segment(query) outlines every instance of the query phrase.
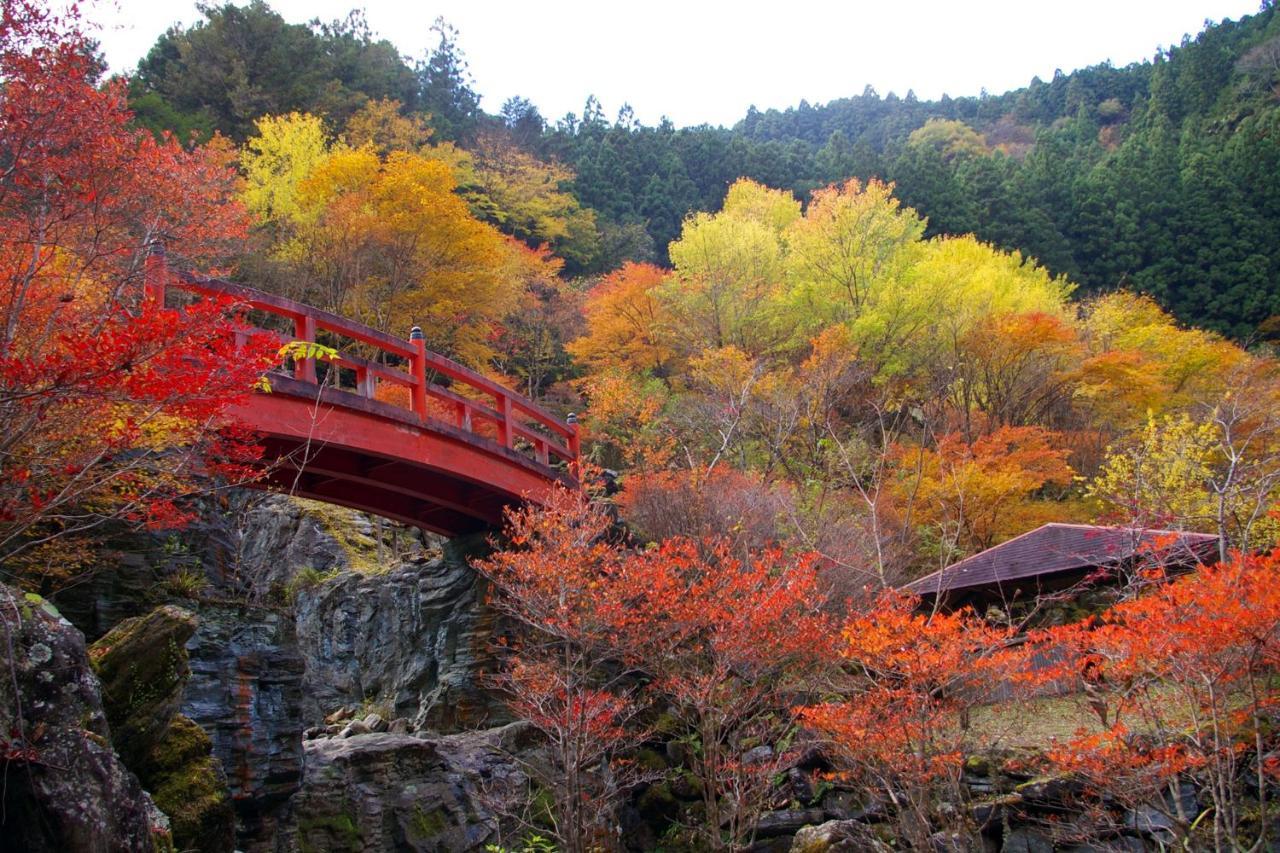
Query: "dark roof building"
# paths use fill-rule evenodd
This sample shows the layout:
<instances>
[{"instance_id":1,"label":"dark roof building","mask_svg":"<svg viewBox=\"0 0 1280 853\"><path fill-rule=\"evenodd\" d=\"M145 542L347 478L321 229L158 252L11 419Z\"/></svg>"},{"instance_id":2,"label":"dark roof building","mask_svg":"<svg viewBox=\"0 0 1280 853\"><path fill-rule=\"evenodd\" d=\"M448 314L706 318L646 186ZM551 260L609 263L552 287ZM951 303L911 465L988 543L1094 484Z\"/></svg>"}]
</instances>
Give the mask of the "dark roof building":
<instances>
[{"instance_id":1,"label":"dark roof building","mask_svg":"<svg viewBox=\"0 0 1280 853\"><path fill-rule=\"evenodd\" d=\"M1218 536L1209 534L1073 524L1049 523L917 580L902 589L949 608L1006 603L1070 589L1090 580L1103 581L1119 579L1126 571L1154 564L1178 571L1218 560Z\"/></svg>"}]
</instances>

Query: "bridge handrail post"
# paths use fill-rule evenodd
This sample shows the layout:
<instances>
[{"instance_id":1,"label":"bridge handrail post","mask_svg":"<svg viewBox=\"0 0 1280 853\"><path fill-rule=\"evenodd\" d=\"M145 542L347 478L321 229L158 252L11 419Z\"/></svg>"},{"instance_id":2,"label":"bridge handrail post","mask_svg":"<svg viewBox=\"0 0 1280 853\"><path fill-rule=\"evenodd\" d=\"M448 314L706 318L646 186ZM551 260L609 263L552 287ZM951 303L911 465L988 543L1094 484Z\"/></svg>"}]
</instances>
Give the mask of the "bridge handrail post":
<instances>
[{"instance_id":1,"label":"bridge handrail post","mask_svg":"<svg viewBox=\"0 0 1280 853\"><path fill-rule=\"evenodd\" d=\"M567 442L568 449L571 456L569 467L571 476L577 480L581 479L580 457L581 453L581 433L576 413L569 413L566 419L570 432Z\"/></svg>"},{"instance_id":2,"label":"bridge handrail post","mask_svg":"<svg viewBox=\"0 0 1280 853\"><path fill-rule=\"evenodd\" d=\"M149 245L143 268L144 297L156 303L157 307L164 308L168 273L168 268L166 252L163 243L158 240L153 240Z\"/></svg>"},{"instance_id":3,"label":"bridge handrail post","mask_svg":"<svg viewBox=\"0 0 1280 853\"><path fill-rule=\"evenodd\" d=\"M513 427L513 409L511 397L508 393L503 393L497 398L498 410L501 416L501 421L498 426L499 440L501 444L510 449L515 446L515 431Z\"/></svg>"},{"instance_id":4,"label":"bridge handrail post","mask_svg":"<svg viewBox=\"0 0 1280 853\"><path fill-rule=\"evenodd\" d=\"M410 331L410 341L414 347L415 353L411 358L410 372L414 381L411 398L411 408L422 421L428 419L427 404L426 351L425 337L421 328L415 324Z\"/></svg>"},{"instance_id":5,"label":"bridge handrail post","mask_svg":"<svg viewBox=\"0 0 1280 853\"><path fill-rule=\"evenodd\" d=\"M314 316L303 314L294 317L295 333L295 339L311 344L316 342L317 325ZM316 362L314 358L295 359L294 370L294 376L297 380L314 384L318 382L316 367Z\"/></svg>"}]
</instances>

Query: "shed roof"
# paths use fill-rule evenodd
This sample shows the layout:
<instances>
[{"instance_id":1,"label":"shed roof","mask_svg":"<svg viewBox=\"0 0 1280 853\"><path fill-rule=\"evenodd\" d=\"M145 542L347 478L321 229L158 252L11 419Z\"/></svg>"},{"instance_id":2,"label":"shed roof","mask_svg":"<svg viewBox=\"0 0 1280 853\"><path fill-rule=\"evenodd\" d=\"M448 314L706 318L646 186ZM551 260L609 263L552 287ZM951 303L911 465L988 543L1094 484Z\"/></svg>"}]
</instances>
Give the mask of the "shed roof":
<instances>
[{"instance_id":1,"label":"shed roof","mask_svg":"<svg viewBox=\"0 0 1280 853\"><path fill-rule=\"evenodd\" d=\"M1122 564L1145 552L1158 553L1162 560L1180 563L1194 563L1216 554L1217 535L1174 531L1072 524L1049 523L907 584L902 590L925 596L980 587L1015 586L1030 579Z\"/></svg>"}]
</instances>

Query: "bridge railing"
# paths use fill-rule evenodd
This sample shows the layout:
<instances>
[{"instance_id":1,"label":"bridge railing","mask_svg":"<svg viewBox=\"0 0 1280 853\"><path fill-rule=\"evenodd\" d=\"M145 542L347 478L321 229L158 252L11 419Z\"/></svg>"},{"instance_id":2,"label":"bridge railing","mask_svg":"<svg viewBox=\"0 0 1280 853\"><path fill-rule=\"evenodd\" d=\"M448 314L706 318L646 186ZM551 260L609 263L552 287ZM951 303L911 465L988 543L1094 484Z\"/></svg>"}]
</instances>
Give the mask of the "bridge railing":
<instances>
[{"instance_id":1,"label":"bridge railing","mask_svg":"<svg viewBox=\"0 0 1280 853\"><path fill-rule=\"evenodd\" d=\"M197 295L227 296L255 310L284 319L292 327L292 334L260 328L260 333L275 336L282 344L294 341L317 343L317 333L324 331L357 342L379 355L369 359L340 351L327 368L339 372L334 385L364 398L402 405L424 422L441 422L500 444L549 465L560 459L577 476L580 451L580 431L573 414L563 422L527 398L439 354L427 350L421 329L415 327L406 341L335 314L305 304L228 281L169 270L162 249L149 256L146 279L149 296L163 302L166 286ZM297 358L291 372L299 382L318 383L319 377L315 358ZM341 388L337 380L343 370L354 375L353 389ZM407 369L378 361L380 357L402 362ZM435 378L448 379L448 386L438 383Z\"/></svg>"}]
</instances>

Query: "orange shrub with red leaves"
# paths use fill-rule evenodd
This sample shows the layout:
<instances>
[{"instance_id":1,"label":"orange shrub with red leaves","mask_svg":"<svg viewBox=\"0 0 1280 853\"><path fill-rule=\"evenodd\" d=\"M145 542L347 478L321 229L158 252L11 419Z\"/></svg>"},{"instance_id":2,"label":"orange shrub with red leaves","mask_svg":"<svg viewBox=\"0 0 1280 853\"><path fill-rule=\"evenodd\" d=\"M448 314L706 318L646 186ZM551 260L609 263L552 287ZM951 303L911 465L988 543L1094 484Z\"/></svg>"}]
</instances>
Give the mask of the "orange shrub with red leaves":
<instances>
[{"instance_id":1,"label":"orange shrub with red leaves","mask_svg":"<svg viewBox=\"0 0 1280 853\"><path fill-rule=\"evenodd\" d=\"M959 802L963 759L974 738L967 725L969 710L990 700L992 686L1023 670L1026 653L1011 643L1011 631L995 628L966 610L952 613L918 611L919 599L887 589L871 606L850 616L841 631L837 652L852 680L844 689L847 699L802 708L802 720L831 741L846 776L887 797L895 805L901 831L914 844L926 844L931 833L947 820L936 810L939 802Z\"/></svg>"},{"instance_id":2,"label":"orange shrub with red leaves","mask_svg":"<svg viewBox=\"0 0 1280 853\"><path fill-rule=\"evenodd\" d=\"M649 737L650 731L629 721L641 707L657 704L668 712L690 739L689 769L698 777L708 820L699 830L704 845L717 850L749 840L760 813L767 807L772 778L788 758L784 750L751 756L753 746L780 744L796 722L793 707L832 658L833 625L826 614L814 556L788 557L775 548L744 555L724 539L673 538L645 551L625 550L610 540L611 517L583 494L559 491L543 509L528 508L512 514L509 525L510 546L477 565L496 587L495 604L525 629L507 648L509 666L499 681L511 697L512 709L534 722L554 746L563 774L556 783L561 843L569 849L589 849L607 815L582 807L584 802L605 803L618 794L588 770Z\"/></svg>"}]
</instances>

